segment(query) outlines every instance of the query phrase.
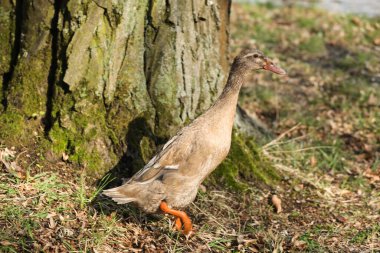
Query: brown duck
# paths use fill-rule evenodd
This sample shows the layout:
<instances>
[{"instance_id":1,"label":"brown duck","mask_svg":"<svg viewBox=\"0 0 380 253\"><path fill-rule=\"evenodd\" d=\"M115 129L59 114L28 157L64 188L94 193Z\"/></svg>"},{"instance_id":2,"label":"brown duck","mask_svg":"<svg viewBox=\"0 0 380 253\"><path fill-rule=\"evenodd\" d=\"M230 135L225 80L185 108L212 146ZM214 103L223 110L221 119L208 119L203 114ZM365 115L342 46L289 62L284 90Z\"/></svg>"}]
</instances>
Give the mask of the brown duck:
<instances>
[{"instance_id":1,"label":"brown duck","mask_svg":"<svg viewBox=\"0 0 380 253\"><path fill-rule=\"evenodd\" d=\"M146 212L150 213L157 212L159 208L165 213L173 214L176 218L175 225L178 230L183 229L183 233L189 237L193 230L191 221L185 212L175 210L171 208L182 208L188 205L195 199L199 186L203 181L225 158L229 152L231 141L231 136L239 91L247 76L253 71L264 69L281 75L286 74L284 70L277 66L260 51L255 49L245 49L234 59L226 86L218 99L206 112L197 118L190 124L182 129L164 145L162 149L139 171L128 181L121 186L103 191L105 195L110 197L119 204L133 202Z\"/></svg>"}]
</instances>

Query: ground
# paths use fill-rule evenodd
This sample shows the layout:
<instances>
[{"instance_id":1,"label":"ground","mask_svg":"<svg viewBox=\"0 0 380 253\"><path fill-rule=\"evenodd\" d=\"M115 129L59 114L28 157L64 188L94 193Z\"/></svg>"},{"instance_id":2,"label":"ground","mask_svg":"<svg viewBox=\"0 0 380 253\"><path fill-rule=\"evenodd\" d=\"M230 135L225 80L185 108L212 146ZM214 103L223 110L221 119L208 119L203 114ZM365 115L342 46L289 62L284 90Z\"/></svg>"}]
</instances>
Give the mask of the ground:
<instances>
[{"instance_id":1,"label":"ground","mask_svg":"<svg viewBox=\"0 0 380 253\"><path fill-rule=\"evenodd\" d=\"M107 177L96 185L89 183L83 173L73 170L65 161L49 165L39 153L27 148L14 150L10 147L1 146L0 195L0 252L245 252L380 252L380 40L380 20L351 16L332 15L320 10L297 8L279 8L268 5L233 5L232 10L231 36L232 56L246 44L254 44L271 57L278 60L281 66L288 71L288 78L281 78L265 73L256 74L243 88L240 103L249 112L255 112L279 137L261 147L261 151L281 173L281 180L274 186L259 186L252 183L250 188L239 192L208 184L200 191L196 200L187 210L193 220L197 233L188 240L172 229L173 218L162 215L147 215L130 206L119 206L97 194L111 180ZM275 194L281 199L282 212L277 213L270 198Z\"/></svg>"}]
</instances>

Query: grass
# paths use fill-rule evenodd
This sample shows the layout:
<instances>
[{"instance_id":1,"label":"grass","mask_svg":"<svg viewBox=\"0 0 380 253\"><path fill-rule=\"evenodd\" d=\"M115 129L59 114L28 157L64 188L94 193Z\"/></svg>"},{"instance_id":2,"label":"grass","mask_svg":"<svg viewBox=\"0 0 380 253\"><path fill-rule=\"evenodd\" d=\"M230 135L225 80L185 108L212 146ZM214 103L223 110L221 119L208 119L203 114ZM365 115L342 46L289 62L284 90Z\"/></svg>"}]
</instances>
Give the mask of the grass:
<instances>
[{"instance_id":1,"label":"grass","mask_svg":"<svg viewBox=\"0 0 380 253\"><path fill-rule=\"evenodd\" d=\"M258 47L280 62L290 75L285 79L268 74L259 73L243 87L240 103L248 112L257 114L279 137L262 147L253 147L251 140L237 136L233 137L246 144L232 151L246 159L236 162L230 159L225 163L232 169L235 182L245 191L237 193L223 185L211 181L186 210L192 218L197 232L189 241L172 229L173 219L164 215L147 215L130 205L119 206L98 194L113 179L108 176L95 186L81 170L65 162L48 163L38 151L26 149L8 151L0 171L0 252L247 252L380 252L380 182L379 178L380 166L380 106L379 51L373 40L379 37L380 21L349 15L333 15L320 10L291 7L278 8L272 5L233 5L231 25L232 49L233 54L253 39ZM239 170L253 169L254 159L261 159L279 172L280 178L268 188L248 178L240 178ZM276 213L269 200L274 193L282 200L283 213ZM255 172L267 178L268 171L262 174L261 168ZM0 147L3 155L6 147Z\"/></svg>"}]
</instances>

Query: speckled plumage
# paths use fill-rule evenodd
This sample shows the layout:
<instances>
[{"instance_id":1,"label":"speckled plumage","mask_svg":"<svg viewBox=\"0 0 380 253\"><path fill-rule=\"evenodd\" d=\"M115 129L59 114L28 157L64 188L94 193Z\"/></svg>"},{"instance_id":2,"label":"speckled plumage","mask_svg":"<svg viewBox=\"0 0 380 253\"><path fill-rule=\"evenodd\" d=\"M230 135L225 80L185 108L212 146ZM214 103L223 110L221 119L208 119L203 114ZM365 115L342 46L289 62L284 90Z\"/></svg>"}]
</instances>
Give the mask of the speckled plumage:
<instances>
[{"instance_id":1,"label":"speckled plumage","mask_svg":"<svg viewBox=\"0 0 380 253\"><path fill-rule=\"evenodd\" d=\"M165 144L163 148L155 155L145 167L138 172L127 182L121 186L104 191L104 194L110 197L119 204L134 202L146 212L156 212L160 205L161 201L165 200L170 207L177 208L185 207L195 199L199 186L203 181L226 157L230 148L233 123L239 92L247 74L254 70L267 69L279 74L280 69L275 66L259 51L255 49L248 49L241 52L234 60L226 86L217 101L207 111L181 130Z\"/></svg>"}]
</instances>

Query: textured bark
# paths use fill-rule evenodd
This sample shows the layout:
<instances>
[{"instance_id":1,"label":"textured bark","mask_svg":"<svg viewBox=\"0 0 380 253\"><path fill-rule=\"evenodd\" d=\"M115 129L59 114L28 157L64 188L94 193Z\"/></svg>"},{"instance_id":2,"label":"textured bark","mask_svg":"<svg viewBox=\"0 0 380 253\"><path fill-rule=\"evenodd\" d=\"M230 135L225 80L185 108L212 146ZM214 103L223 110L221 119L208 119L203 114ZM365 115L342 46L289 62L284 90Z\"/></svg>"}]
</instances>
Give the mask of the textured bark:
<instances>
[{"instance_id":1,"label":"textured bark","mask_svg":"<svg viewBox=\"0 0 380 253\"><path fill-rule=\"evenodd\" d=\"M4 94L7 89L13 70L14 69L10 66L14 66L17 58L16 47L18 46L13 46L14 44L16 30L15 27L16 20L15 19L16 6L9 0L1 0L0 3L0 60L0 74L2 77L2 82L0 82L0 91L1 89L0 98L1 103L0 106L0 111L4 110L4 105L6 102L4 99L5 94Z\"/></svg>"},{"instance_id":2,"label":"textured bark","mask_svg":"<svg viewBox=\"0 0 380 253\"><path fill-rule=\"evenodd\" d=\"M4 111L0 117L0 136L3 141L14 142L16 138L25 143L33 133L47 151L47 159L59 159L65 152L71 162L83 165L92 173L103 173L115 165L124 154L124 160L133 161L132 167L139 167L154 151L156 145L161 143L186 123L208 108L223 88L228 70L228 25L230 0L208 1L143 0L115 1L98 0L88 1L64 1L24 0L8 1L2 0L0 14L2 38L1 43L1 73L3 77L1 97Z\"/></svg>"}]
</instances>

